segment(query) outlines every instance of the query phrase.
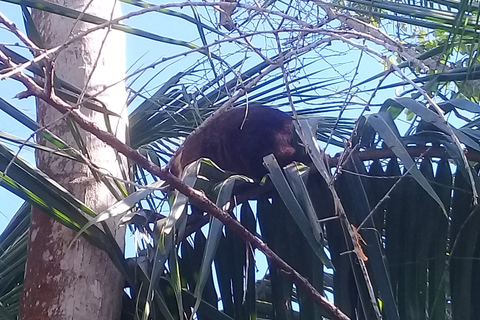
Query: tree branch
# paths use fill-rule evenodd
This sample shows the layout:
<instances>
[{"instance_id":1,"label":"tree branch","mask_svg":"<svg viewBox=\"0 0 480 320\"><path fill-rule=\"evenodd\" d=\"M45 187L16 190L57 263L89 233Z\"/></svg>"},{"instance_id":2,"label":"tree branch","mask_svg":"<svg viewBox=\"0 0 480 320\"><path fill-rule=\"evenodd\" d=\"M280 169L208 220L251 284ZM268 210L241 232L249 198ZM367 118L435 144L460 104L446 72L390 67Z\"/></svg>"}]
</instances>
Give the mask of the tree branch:
<instances>
[{"instance_id":1,"label":"tree branch","mask_svg":"<svg viewBox=\"0 0 480 320\"><path fill-rule=\"evenodd\" d=\"M106 143L149 172L165 181L180 192L188 197L199 207L220 220L224 225L235 233L245 242L258 249L268 257L270 262L283 271L295 283L297 287L305 291L314 302L327 312L332 319L339 320L349 320L349 318L337 307L323 296L309 283L307 279L300 274L283 260L263 242L256 237L235 219L218 207L201 192L194 189L188 186L168 171L162 169L150 161L135 150L121 141L115 136L108 132L102 130L94 123L86 117L77 109L72 107L66 102L56 96L54 92L47 93L33 81L33 79L20 72L12 75L12 78L21 82L27 87L26 96L32 95L43 100L50 105L63 114L67 114L84 130L91 133L101 140ZM14 67L8 57L0 51L0 60L7 66Z\"/></svg>"}]
</instances>

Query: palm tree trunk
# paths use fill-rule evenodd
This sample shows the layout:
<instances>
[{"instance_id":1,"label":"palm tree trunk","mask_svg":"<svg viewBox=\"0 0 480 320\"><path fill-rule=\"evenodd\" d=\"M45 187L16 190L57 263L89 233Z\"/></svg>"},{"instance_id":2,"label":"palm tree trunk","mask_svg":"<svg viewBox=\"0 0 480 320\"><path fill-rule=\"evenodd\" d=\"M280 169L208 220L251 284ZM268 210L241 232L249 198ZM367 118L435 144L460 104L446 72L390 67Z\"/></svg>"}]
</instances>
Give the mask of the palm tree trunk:
<instances>
[{"instance_id":1,"label":"palm tree trunk","mask_svg":"<svg viewBox=\"0 0 480 320\"><path fill-rule=\"evenodd\" d=\"M120 314L124 280L109 258L106 253L93 246L82 238L70 246L75 233L37 209L33 209L24 285L20 309L20 319L73 319L78 320L89 319L120 319ZM54 72L58 77L86 90L86 94L94 94L123 78L125 74L124 35L117 32L110 32L104 29L90 34L72 43L58 55L54 57ZM37 166L44 172L97 212L100 212L114 203L115 199L103 183L96 181L88 167L79 163L62 158L43 152L37 152ZM41 11L34 10L32 15L43 42L45 48L49 49L64 43L67 38L94 26L82 22ZM121 169L113 150L90 134L80 131L88 154L92 162L108 170L109 174L120 176ZM118 118L110 118L113 129L121 139L125 139L126 119L125 101L126 93L123 81L97 96L109 109L124 116L120 122ZM67 143L78 148L77 144L70 133L70 127L67 121L54 109L42 101L37 101L37 114L38 122L63 138ZM91 3L87 0L55 0L51 1L81 11L87 6L86 12L109 19L115 6L115 15L119 15L119 4L114 0L95 0ZM95 121L102 128L106 128L103 114L80 107L83 113ZM124 230L111 227L112 231L123 249Z\"/></svg>"}]
</instances>

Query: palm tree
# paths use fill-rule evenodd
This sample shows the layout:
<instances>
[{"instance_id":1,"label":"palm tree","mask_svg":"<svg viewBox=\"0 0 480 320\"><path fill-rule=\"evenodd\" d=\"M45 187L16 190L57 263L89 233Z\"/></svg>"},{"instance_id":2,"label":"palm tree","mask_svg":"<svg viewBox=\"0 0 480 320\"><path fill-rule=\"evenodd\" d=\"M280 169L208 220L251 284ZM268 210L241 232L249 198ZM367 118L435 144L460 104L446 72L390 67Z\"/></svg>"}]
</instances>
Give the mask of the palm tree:
<instances>
[{"instance_id":1,"label":"palm tree","mask_svg":"<svg viewBox=\"0 0 480 320\"><path fill-rule=\"evenodd\" d=\"M286 110L293 105L300 124L299 138L309 150L313 165L278 168L272 158L265 158L270 174L263 187L249 185L245 177L231 176L206 160L195 162L185 174L185 181L202 190L220 207L231 201L232 194L237 194L236 218L307 279L320 292L328 296L349 318L372 319L477 319L477 290L478 223L476 187L478 140L477 124L476 11L470 3L394 3L383 1L364 3L360 1L298 4L268 3L255 13L243 3L232 16L240 31L249 32L258 21L264 22L255 30L275 45L258 50L256 41L243 42L244 36L226 40L239 48L229 56L212 45L212 34L225 35L206 21L200 3L191 16L161 7L154 10L194 24L199 33L198 46L117 24L112 27L142 37L193 49L199 62L159 81L151 73L140 87L131 79L130 145L155 163L164 165L184 138L218 108L235 102L238 106L261 104ZM215 219L202 229L208 218L186 214L187 199L176 193L171 199L170 210L163 210L166 198L160 191L137 193L119 203L136 210L122 218L140 238L137 258L125 259L97 222L109 215L123 215L116 205L97 218L84 218L89 209L0 144L2 173L8 165L8 175L3 176L1 184L76 231L89 226L82 235L107 253L127 280L122 313L125 318L189 318L195 309L199 318L273 318L277 319L333 317L312 302L311 297L269 259L268 275L256 280L253 249ZM1 270L0 318L15 318L25 259L28 208L24 206L0 238ZM342 47L330 44L336 40L365 51L362 55L377 55L379 49L353 40L359 37L392 53L385 72L361 77L346 73L338 61ZM101 24L104 20L36 0L23 4ZM342 154L326 162L308 137L312 131L322 147L333 145L342 147ZM3 99L0 108L34 131L40 127ZM82 161L58 138L43 130L42 135L58 147L49 150ZM59 79L59 95L66 100L77 98L79 90ZM136 184L147 184L158 179L137 165L133 175ZM389 88L402 87L412 98L387 99ZM20 55L4 47L0 48L15 61L23 62ZM356 107L362 112L356 123L347 118ZM336 73L321 73L322 60L327 62ZM20 142L19 138L4 134L1 139ZM29 66L30 72L42 75L36 64ZM144 2L128 1L132 4L149 8ZM427 92L435 95L435 102L427 100ZM96 105L93 97L87 97L93 109ZM141 74L150 68L142 68L132 74ZM168 233L164 226L175 226ZM401 79L391 80L394 73ZM374 27L380 24L386 32Z\"/></svg>"}]
</instances>

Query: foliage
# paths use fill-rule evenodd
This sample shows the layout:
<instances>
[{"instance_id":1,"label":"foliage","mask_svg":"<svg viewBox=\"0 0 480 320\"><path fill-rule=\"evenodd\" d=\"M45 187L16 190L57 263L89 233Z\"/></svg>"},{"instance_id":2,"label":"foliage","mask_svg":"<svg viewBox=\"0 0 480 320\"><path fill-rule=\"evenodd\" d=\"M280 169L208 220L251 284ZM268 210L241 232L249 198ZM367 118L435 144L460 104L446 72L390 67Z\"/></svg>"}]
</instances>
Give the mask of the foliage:
<instances>
[{"instance_id":1,"label":"foliage","mask_svg":"<svg viewBox=\"0 0 480 320\"><path fill-rule=\"evenodd\" d=\"M312 131L319 145L343 148L334 170L323 170L319 151L304 139L314 161L309 167L297 164L280 169L272 157L264 159L270 173L263 186L253 186L248 177L232 176L205 159L192 164L183 179L188 184L204 191L218 206L230 209L246 228L257 235L352 319L477 319L479 314L479 263L477 186L479 142L478 123L478 61L477 9L466 1L417 3L363 0L301 3L267 2L257 10L240 3L234 16L238 29L252 37L252 42L242 33L228 35L204 17L215 11L207 5L192 6L192 16L165 6L156 7L141 1L126 0L122 2L179 20L196 28L199 38L194 41L175 39L116 22L111 27L139 38L188 49L129 72L130 145L155 163L163 166L183 139L222 105L262 104L287 110L300 119L299 137ZM0 184L57 219L107 252L126 278L123 315L124 319L189 319L195 310L198 319L290 319L294 318L319 319L326 314L302 291L298 291L289 277L268 260L268 274L261 278L255 274L257 253L215 219L188 213L188 199L176 191L171 197L169 214L166 218L166 196L163 192L142 189L103 213L95 213L8 148L3 141L56 153L69 159L88 163L82 153L41 127L4 99L0 99L0 109L51 143L48 147L0 131ZM23 206L0 237L0 319L13 319L17 317L26 252L29 206ZM375 56L377 45L389 52L376 56L386 67L385 72L357 77L363 54L354 70L346 72L339 53L344 47L330 45L336 40ZM116 242L97 224L105 216L120 215L140 239L136 258L124 259ZM87 21L95 25L109 24L103 19L42 1L8 0L13 3ZM55 89L60 97L75 104L84 95L83 106L104 113L96 98L60 79L55 79ZM174 74L150 73L151 68L184 55L198 54L199 59L187 67L182 58ZM31 60L20 51L0 44L0 50L18 65ZM157 179L135 166L134 183L146 185ZM41 63L25 64L27 71L42 80L45 75ZM391 88L401 87L413 97L392 99ZM23 7L29 37L35 38L28 11ZM356 124L344 116L358 107L361 111ZM425 97L434 94L439 108ZM402 80L389 80L395 72ZM123 214L136 203L132 213ZM4 60L1 68L10 72ZM260 47L259 37L268 45Z\"/></svg>"}]
</instances>

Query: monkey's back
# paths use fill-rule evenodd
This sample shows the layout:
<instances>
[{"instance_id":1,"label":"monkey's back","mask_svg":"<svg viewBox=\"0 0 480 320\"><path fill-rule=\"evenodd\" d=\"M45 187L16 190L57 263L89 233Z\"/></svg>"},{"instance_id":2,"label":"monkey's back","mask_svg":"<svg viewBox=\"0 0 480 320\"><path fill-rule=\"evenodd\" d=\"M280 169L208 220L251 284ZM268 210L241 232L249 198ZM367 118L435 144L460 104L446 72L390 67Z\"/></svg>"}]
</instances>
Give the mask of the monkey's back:
<instances>
[{"instance_id":1,"label":"monkey's back","mask_svg":"<svg viewBox=\"0 0 480 320\"><path fill-rule=\"evenodd\" d=\"M306 156L297 151L294 145L292 117L287 114L273 108L257 106L251 106L247 108L241 107L232 108L211 121L196 134L188 137L184 143L183 149L173 160L171 171L175 175L179 177L185 166L201 158L209 158L224 170L254 178L259 179L267 172L263 165L263 156L273 153L281 166L288 164L295 160L306 162Z\"/></svg>"}]
</instances>

